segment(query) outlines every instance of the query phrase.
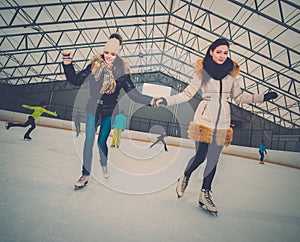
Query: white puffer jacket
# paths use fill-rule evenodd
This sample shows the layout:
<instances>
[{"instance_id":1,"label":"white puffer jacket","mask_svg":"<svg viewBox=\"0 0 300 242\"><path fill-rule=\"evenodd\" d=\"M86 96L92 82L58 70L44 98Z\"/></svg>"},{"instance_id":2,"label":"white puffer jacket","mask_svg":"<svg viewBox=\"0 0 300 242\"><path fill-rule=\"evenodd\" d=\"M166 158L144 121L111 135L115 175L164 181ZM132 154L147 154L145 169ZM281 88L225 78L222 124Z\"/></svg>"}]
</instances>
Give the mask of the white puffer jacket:
<instances>
[{"instance_id":1,"label":"white puffer jacket","mask_svg":"<svg viewBox=\"0 0 300 242\"><path fill-rule=\"evenodd\" d=\"M198 126L198 132L203 132L203 127L209 128L210 132L216 131L224 131L225 133L230 129L231 117L230 106L228 102L230 98L234 99L237 103L263 103L264 94L256 94L242 93L237 76L240 70L238 64L234 62L234 69L224 78L221 81L210 78L208 82L205 86L202 86L202 77L203 59L196 61L194 77L191 83L181 93L166 98L167 104L168 106L188 101L193 98L196 93L201 90L203 100L201 101L196 110L193 121L190 125L189 130L189 137L195 140L204 141L190 133L195 132L195 126ZM228 145L228 142L221 141L220 145ZM206 142L211 143L211 138Z\"/></svg>"}]
</instances>

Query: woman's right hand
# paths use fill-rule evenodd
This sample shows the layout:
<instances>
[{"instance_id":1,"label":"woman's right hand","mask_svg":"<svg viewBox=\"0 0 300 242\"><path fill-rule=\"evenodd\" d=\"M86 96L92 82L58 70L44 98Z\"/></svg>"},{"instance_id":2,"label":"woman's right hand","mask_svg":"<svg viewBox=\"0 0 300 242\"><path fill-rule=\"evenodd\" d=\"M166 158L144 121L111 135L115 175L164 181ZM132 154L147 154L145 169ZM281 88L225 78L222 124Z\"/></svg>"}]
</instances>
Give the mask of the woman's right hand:
<instances>
[{"instance_id":1,"label":"woman's right hand","mask_svg":"<svg viewBox=\"0 0 300 242\"><path fill-rule=\"evenodd\" d=\"M63 59L63 63L66 65L71 64L73 56L72 51L66 50L65 50L61 52Z\"/></svg>"}]
</instances>

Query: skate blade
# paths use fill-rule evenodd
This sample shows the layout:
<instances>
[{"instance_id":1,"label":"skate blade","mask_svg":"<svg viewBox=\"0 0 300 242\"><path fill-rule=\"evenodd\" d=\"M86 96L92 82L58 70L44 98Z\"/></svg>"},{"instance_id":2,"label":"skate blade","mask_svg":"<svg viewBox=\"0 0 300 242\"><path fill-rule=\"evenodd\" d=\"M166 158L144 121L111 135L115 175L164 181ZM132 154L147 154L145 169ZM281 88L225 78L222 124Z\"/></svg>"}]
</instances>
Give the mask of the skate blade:
<instances>
[{"instance_id":1,"label":"skate blade","mask_svg":"<svg viewBox=\"0 0 300 242\"><path fill-rule=\"evenodd\" d=\"M217 217L217 215L218 211L212 211L208 209L207 208L205 205L199 202L199 207L200 207L206 212L211 215L213 215Z\"/></svg>"},{"instance_id":2,"label":"skate blade","mask_svg":"<svg viewBox=\"0 0 300 242\"><path fill-rule=\"evenodd\" d=\"M180 199L182 196L179 195L177 191L177 190L176 188L177 199Z\"/></svg>"},{"instance_id":3,"label":"skate blade","mask_svg":"<svg viewBox=\"0 0 300 242\"><path fill-rule=\"evenodd\" d=\"M79 190L85 187L86 187L86 186L88 182L87 182L82 186L78 186L74 185L74 190Z\"/></svg>"}]
</instances>

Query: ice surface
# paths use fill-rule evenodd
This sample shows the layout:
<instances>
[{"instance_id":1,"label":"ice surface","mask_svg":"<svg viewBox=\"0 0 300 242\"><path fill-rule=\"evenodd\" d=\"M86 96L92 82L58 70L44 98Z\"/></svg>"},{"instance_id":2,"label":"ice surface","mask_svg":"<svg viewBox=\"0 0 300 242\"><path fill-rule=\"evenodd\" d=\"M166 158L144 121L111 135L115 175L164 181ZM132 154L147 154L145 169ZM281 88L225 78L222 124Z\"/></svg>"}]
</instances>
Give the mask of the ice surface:
<instances>
[{"instance_id":1,"label":"ice surface","mask_svg":"<svg viewBox=\"0 0 300 242\"><path fill-rule=\"evenodd\" d=\"M178 200L175 192L176 180L193 154L192 149L169 146L169 152L165 152L161 143L149 149L150 143L123 139L120 149L109 148L109 170L111 175L108 180L103 178L99 164L99 155L95 144L92 177L87 187L78 191L73 190L73 184L80 177L82 148L84 134L75 139L73 131L42 127L37 127L32 134L33 141L23 141L24 128L13 128L8 131L4 129L4 123L0 122L1 127L0 136L1 149L0 158L1 171L0 200L1 216L0 241L105 241L147 241L190 241L266 242L299 241L300 233L300 170L271 164L259 165L256 160L222 154L213 186L213 197L219 211L217 218L210 215L197 206L202 168L196 170L191 179L185 196Z\"/></svg>"}]
</instances>

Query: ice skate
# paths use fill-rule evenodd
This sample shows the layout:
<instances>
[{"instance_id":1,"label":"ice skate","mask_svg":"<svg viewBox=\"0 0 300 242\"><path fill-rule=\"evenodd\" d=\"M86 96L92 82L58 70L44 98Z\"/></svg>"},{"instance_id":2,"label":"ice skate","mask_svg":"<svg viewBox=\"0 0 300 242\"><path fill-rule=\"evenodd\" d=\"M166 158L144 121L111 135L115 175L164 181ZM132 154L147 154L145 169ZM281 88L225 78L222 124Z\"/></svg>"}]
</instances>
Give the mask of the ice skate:
<instances>
[{"instance_id":1,"label":"ice skate","mask_svg":"<svg viewBox=\"0 0 300 242\"><path fill-rule=\"evenodd\" d=\"M109 175L108 171L107 166L103 166L102 169L104 177L105 178L107 179L109 176Z\"/></svg>"},{"instance_id":2,"label":"ice skate","mask_svg":"<svg viewBox=\"0 0 300 242\"><path fill-rule=\"evenodd\" d=\"M217 215L217 209L214 203L211 198L211 190L201 189L199 200L199 206L200 206L206 210L210 213L216 215Z\"/></svg>"},{"instance_id":3,"label":"ice skate","mask_svg":"<svg viewBox=\"0 0 300 242\"><path fill-rule=\"evenodd\" d=\"M7 122L6 121L5 125L6 131L7 129L8 131L11 126L11 124Z\"/></svg>"},{"instance_id":4,"label":"ice skate","mask_svg":"<svg viewBox=\"0 0 300 242\"><path fill-rule=\"evenodd\" d=\"M189 179L188 177L183 176L178 179L178 183L176 187L176 191L178 198L182 197L184 194L185 190L187 187Z\"/></svg>"},{"instance_id":5,"label":"ice skate","mask_svg":"<svg viewBox=\"0 0 300 242\"><path fill-rule=\"evenodd\" d=\"M27 141L31 141L33 139L29 136L24 136L24 140Z\"/></svg>"},{"instance_id":6,"label":"ice skate","mask_svg":"<svg viewBox=\"0 0 300 242\"><path fill-rule=\"evenodd\" d=\"M259 164L266 164L262 161L260 161Z\"/></svg>"},{"instance_id":7,"label":"ice skate","mask_svg":"<svg viewBox=\"0 0 300 242\"><path fill-rule=\"evenodd\" d=\"M82 188L87 185L89 178L89 176L81 176L78 181L74 184L75 188L75 189L79 189Z\"/></svg>"}]
</instances>

